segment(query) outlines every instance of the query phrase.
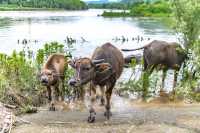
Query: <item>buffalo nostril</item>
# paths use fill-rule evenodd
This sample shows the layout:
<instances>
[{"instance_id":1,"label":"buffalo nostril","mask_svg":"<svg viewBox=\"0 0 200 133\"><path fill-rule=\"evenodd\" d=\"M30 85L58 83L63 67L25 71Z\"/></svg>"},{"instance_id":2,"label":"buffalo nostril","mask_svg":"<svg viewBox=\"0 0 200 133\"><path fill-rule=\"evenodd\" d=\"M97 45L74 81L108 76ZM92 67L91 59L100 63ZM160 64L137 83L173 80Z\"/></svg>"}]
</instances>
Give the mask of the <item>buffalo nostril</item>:
<instances>
[{"instance_id":1,"label":"buffalo nostril","mask_svg":"<svg viewBox=\"0 0 200 133\"><path fill-rule=\"evenodd\" d=\"M44 83L48 83L48 81L44 79L40 82Z\"/></svg>"},{"instance_id":2,"label":"buffalo nostril","mask_svg":"<svg viewBox=\"0 0 200 133\"><path fill-rule=\"evenodd\" d=\"M77 82L76 80L71 80L67 83L71 86L75 86Z\"/></svg>"}]
</instances>

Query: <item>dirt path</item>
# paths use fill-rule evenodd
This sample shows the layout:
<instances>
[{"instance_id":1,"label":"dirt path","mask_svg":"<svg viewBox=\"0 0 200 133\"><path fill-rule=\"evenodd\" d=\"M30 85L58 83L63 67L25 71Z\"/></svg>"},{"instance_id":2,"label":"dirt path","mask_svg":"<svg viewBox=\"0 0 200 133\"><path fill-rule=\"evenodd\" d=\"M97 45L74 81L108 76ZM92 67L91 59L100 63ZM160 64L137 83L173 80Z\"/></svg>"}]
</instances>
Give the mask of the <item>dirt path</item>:
<instances>
[{"instance_id":1,"label":"dirt path","mask_svg":"<svg viewBox=\"0 0 200 133\"><path fill-rule=\"evenodd\" d=\"M52 112L46 110L46 107L41 108L39 112L35 114L21 116L20 119L26 120L31 123L24 124L26 123L17 124L11 133L147 133L145 132L152 133L200 133L200 105L170 104L161 104L151 103L147 104L132 102L131 101L117 96L112 96L112 111L113 115L110 121L105 121L103 114L104 108L97 106L97 113L96 122L93 124L88 124L86 120L88 115L87 109L83 107L83 105L78 104L70 105L71 108L69 110L69 106L65 106L65 108L61 108L64 107L60 105L60 111Z\"/></svg>"}]
</instances>

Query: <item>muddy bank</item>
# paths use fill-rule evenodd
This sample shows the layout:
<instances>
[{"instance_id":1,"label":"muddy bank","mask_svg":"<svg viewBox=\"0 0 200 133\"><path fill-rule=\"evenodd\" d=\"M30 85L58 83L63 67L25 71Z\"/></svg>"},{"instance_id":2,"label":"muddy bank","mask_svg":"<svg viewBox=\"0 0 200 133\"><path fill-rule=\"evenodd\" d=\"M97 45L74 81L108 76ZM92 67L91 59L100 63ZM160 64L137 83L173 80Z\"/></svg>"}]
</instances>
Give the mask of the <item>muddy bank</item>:
<instances>
[{"instance_id":1,"label":"muddy bank","mask_svg":"<svg viewBox=\"0 0 200 133\"><path fill-rule=\"evenodd\" d=\"M169 103L162 104L156 103L152 104L144 103L137 102L128 100L117 96L112 96L112 111L113 115L110 121L105 121L105 117L103 115L104 107L100 107L96 105L97 109L97 113L96 122L93 124L88 124L87 122L88 112L84 105L78 105L74 104L69 106L69 105L60 104L60 109L55 112L51 112L47 110L47 107L41 107L38 113L29 115L20 116L19 118L29 122L27 123L17 123L15 127L12 132L15 133L33 133L37 132L44 133L82 133L130 133L147 133L145 132L154 133L196 133L200 132L200 104L185 104L181 103L177 104Z\"/></svg>"}]
</instances>

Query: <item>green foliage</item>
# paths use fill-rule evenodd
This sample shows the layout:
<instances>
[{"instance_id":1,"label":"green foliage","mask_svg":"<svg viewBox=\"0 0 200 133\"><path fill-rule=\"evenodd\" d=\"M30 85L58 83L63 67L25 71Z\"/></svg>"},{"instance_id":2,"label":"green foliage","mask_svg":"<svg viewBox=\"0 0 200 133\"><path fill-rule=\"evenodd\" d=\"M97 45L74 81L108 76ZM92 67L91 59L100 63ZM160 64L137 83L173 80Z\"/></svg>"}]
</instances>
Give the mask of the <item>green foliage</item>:
<instances>
[{"instance_id":1,"label":"green foliage","mask_svg":"<svg viewBox=\"0 0 200 133\"><path fill-rule=\"evenodd\" d=\"M11 9L18 10L31 10L35 8L37 8L42 9L40 8L49 9L55 9L53 8L59 9L76 10L88 9L85 3L79 0L30 0L26 1L22 0L3 0L5 1L3 2L7 4L3 4L5 6L0 6L0 9L5 10L13 10Z\"/></svg>"},{"instance_id":2,"label":"green foliage","mask_svg":"<svg viewBox=\"0 0 200 133\"><path fill-rule=\"evenodd\" d=\"M92 3L88 5L89 8L100 9L129 9L130 7L131 6L124 3L119 3L121 2L117 3L115 2L113 3L108 3L98 4L94 4Z\"/></svg>"},{"instance_id":3,"label":"green foliage","mask_svg":"<svg viewBox=\"0 0 200 133\"><path fill-rule=\"evenodd\" d=\"M102 16L107 17L125 17L130 16L130 14L126 12L116 12L108 11L104 11L102 15Z\"/></svg>"},{"instance_id":4,"label":"green foliage","mask_svg":"<svg viewBox=\"0 0 200 133\"><path fill-rule=\"evenodd\" d=\"M135 4L131 9L131 15L134 16L169 16L171 14L171 10L168 2L164 1L161 1L153 3L149 3Z\"/></svg>"},{"instance_id":5,"label":"green foliage","mask_svg":"<svg viewBox=\"0 0 200 133\"><path fill-rule=\"evenodd\" d=\"M45 44L43 49L39 49L36 57L37 64L41 65L42 64L44 63L44 60L46 60L48 56L54 53L59 53L68 54L68 52L64 50L64 45L60 44L56 42L54 42L50 43L49 44L47 43Z\"/></svg>"},{"instance_id":6,"label":"green foliage","mask_svg":"<svg viewBox=\"0 0 200 133\"><path fill-rule=\"evenodd\" d=\"M32 68L34 67L32 63L28 58L27 60L25 53L23 52L18 53L15 51L14 50L11 56L9 56L2 54L0 55L1 65L1 74L5 77L3 78L9 79L8 82L10 85L14 87L20 85L19 89L29 89L36 83L36 79L31 78L36 74Z\"/></svg>"},{"instance_id":7,"label":"green foliage","mask_svg":"<svg viewBox=\"0 0 200 133\"><path fill-rule=\"evenodd\" d=\"M37 113L37 108L31 105L27 105L23 106L19 113L19 114L28 113Z\"/></svg>"},{"instance_id":8,"label":"green foliage","mask_svg":"<svg viewBox=\"0 0 200 133\"><path fill-rule=\"evenodd\" d=\"M192 47L192 46L198 38L200 34L200 0L171 0L171 1L173 8L173 14L175 23L175 27L178 33L181 33L183 37L185 47L188 49L188 48Z\"/></svg>"},{"instance_id":9,"label":"green foliage","mask_svg":"<svg viewBox=\"0 0 200 133\"><path fill-rule=\"evenodd\" d=\"M170 5L168 1L161 0L154 2L150 3L146 2L139 2L132 4L124 4L124 8L121 9L123 9L130 10L130 14L129 12L124 12L120 13L116 12L104 12L102 16L109 16L107 17L113 16L117 17L122 16L122 17L127 16L131 16L153 17L167 17L171 15L172 11L170 7Z\"/></svg>"},{"instance_id":10,"label":"green foliage","mask_svg":"<svg viewBox=\"0 0 200 133\"><path fill-rule=\"evenodd\" d=\"M184 45L187 52L188 59L186 60L183 68L182 79L178 86L176 88L178 96L179 95L193 100L200 101L200 95L195 90L199 88L199 82L200 72L199 74L200 66L200 54L199 56L200 50L200 42L199 38L200 34L200 1L198 0L189 0L191 1L183 0L171 0L173 12L173 16L175 23L174 27L179 35L181 35L182 39L182 44Z\"/></svg>"},{"instance_id":11,"label":"green foliage","mask_svg":"<svg viewBox=\"0 0 200 133\"><path fill-rule=\"evenodd\" d=\"M150 97L154 96L157 90L157 88L158 82L160 78L158 77L160 76L158 72L153 72L150 76L150 72L148 71L142 72L139 79L138 80L135 76L134 78L132 77L138 74L137 66L142 66L143 62L143 61L137 65L136 60L132 60L130 67L131 68L133 73L131 75L128 81L126 82L121 82L120 85L120 91L122 91L137 92L143 99L144 100L145 100Z\"/></svg>"}]
</instances>

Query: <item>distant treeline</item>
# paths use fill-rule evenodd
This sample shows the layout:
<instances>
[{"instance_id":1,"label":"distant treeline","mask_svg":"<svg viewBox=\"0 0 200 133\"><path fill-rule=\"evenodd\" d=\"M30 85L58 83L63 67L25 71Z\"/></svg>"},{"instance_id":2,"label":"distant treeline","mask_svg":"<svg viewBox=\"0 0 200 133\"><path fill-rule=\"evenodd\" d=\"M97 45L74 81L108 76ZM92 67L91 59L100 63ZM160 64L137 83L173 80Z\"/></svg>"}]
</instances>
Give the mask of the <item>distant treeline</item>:
<instances>
[{"instance_id":1,"label":"distant treeline","mask_svg":"<svg viewBox=\"0 0 200 133\"><path fill-rule=\"evenodd\" d=\"M88 4L89 8L102 9L130 9L135 5L140 4L144 4L144 3L148 4L153 3L160 1L169 1L167 0L121 0L120 2L116 2L102 3L90 3Z\"/></svg>"},{"instance_id":2,"label":"distant treeline","mask_svg":"<svg viewBox=\"0 0 200 133\"><path fill-rule=\"evenodd\" d=\"M172 12L170 6L169 1L165 0L158 0L160 1L150 2L152 3L146 2L141 2L129 4L122 3L118 3L119 5L123 4L124 6L124 8L118 8L118 6L114 6L116 7L116 9L121 9L130 10L130 12L120 12L122 13L116 12L106 12L106 11L101 15L103 16L114 17L118 17L135 16L166 16L170 16L170 15ZM115 9L114 7L112 8Z\"/></svg>"},{"instance_id":3,"label":"distant treeline","mask_svg":"<svg viewBox=\"0 0 200 133\"><path fill-rule=\"evenodd\" d=\"M125 9L129 8L129 6L128 8L129 4L123 3L119 2L121 3L115 3L117 2L113 3L109 3L95 4L94 3L88 4L89 9L90 8L99 9Z\"/></svg>"},{"instance_id":4,"label":"distant treeline","mask_svg":"<svg viewBox=\"0 0 200 133\"><path fill-rule=\"evenodd\" d=\"M87 5L82 1L78 0L0 0L0 4L5 5L16 5L18 7L22 7L39 8L55 8L71 10L78 10L87 9Z\"/></svg>"}]
</instances>

